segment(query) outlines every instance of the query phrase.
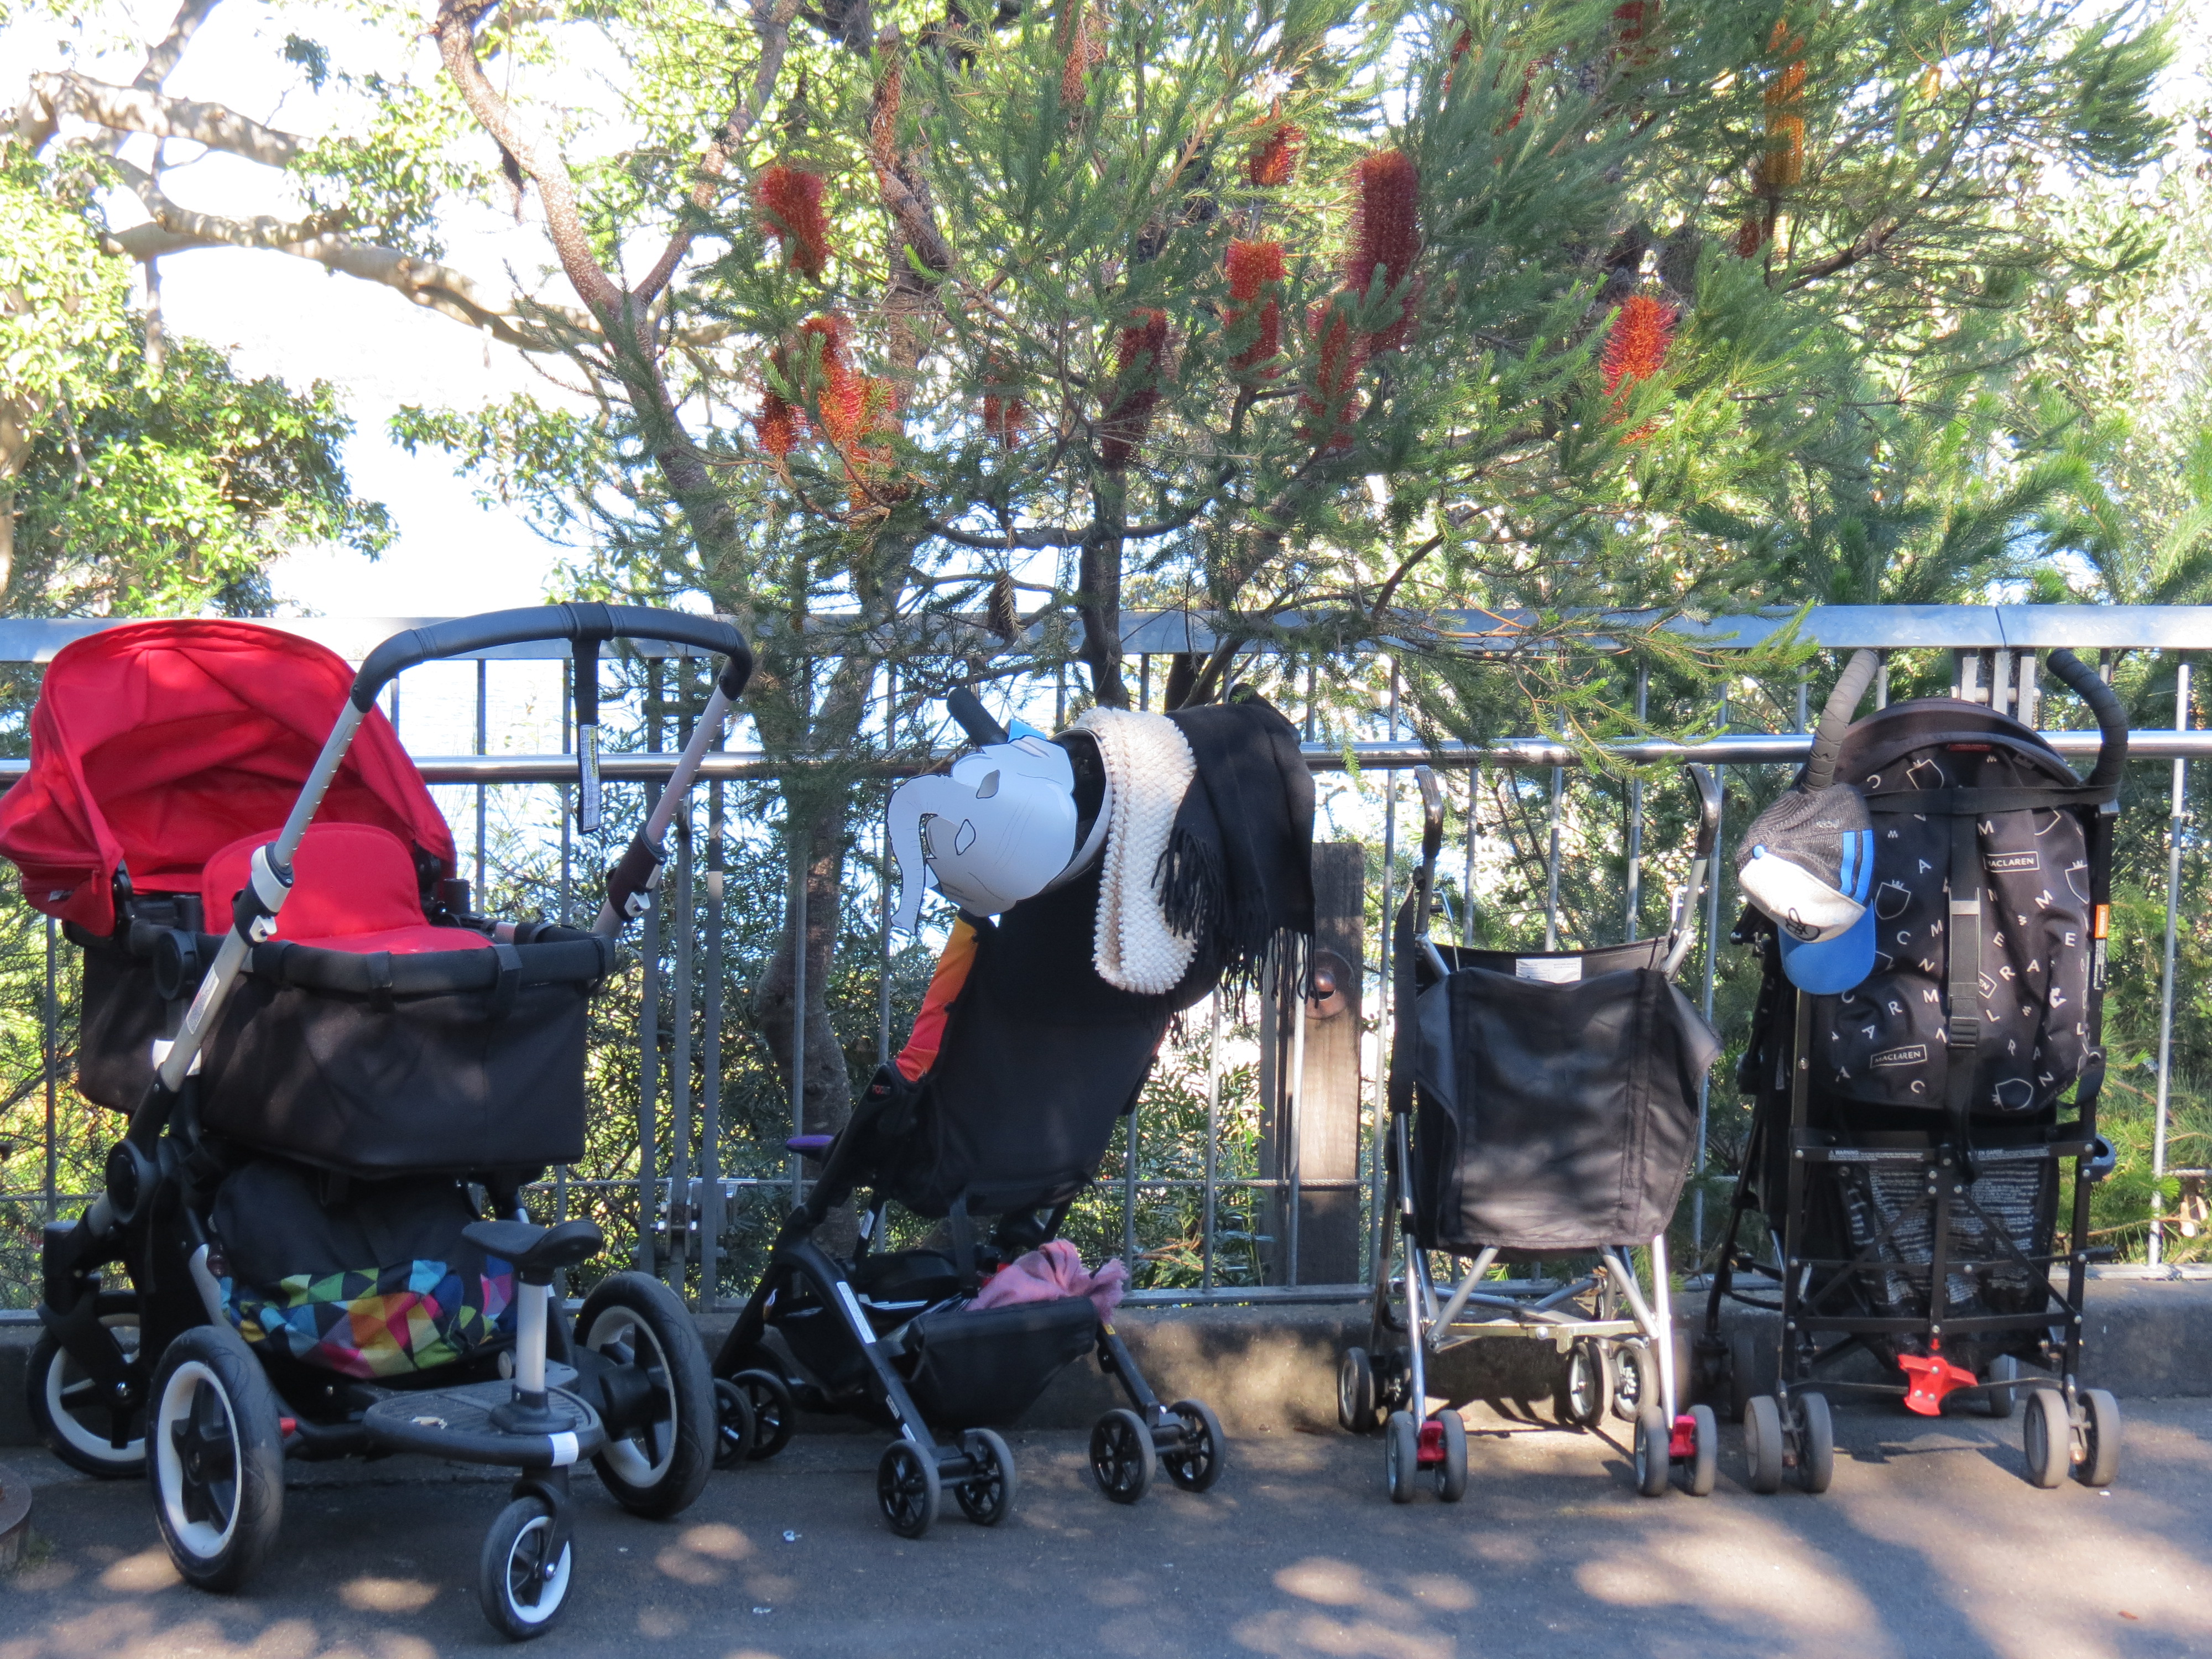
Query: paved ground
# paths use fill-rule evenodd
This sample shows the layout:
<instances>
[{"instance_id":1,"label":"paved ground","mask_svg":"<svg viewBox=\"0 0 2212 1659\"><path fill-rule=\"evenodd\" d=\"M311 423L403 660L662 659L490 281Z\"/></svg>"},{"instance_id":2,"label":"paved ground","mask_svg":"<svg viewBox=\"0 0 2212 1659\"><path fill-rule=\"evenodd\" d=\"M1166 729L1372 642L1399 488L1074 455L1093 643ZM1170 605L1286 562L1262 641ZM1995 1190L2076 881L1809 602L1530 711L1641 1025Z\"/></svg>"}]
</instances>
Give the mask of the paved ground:
<instances>
[{"instance_id":1,"label":"paved ground","mask_svg":"<svg viewBox=\"0 0 2212 1659\"><path fill-rule=\"evenodd\" d=\"M1223 1485L1202 1498L1161 1486L1134 1509L1110 1506L1090 1487L1080 1437L1057 1431L1017 1437L1024 1484L1019 1514L997 1534L951 1517L920 1543L893 1538L873 1513L874 1437L834 1434L799 1442L775 1462L714 1479L702 1503L676 1522L649 1524L621 1514L588 1478L582 1483L580 1574L568 1619L532 1657L631 1652L728 1659L858 1659L858 1656L1374 1656L1376 1659L1473 1659L1519 1654L1685 1659L1840 1655L1856 1659L2078 1659L2212 1652L2212 1401L2130 1401L2122 1484L2110 1493L2033 1491L2019 1475L2018 1425L1961 1416L1931 1424L1874 1409L1838 1414L1843 1455L1829 1495L1750 1495L1732 1431L1715 1496L1638 1498L1620 1443L1474 1414L1473 1488L1459 1509L1385 1501L1378 1442L1294 1433L1239 1440ZM9 1451L7 1461L40 1481L27 1563L0 1579L0 1659L408 1658L501 1650L474 1605L474 1561L502 1489L476 1473L408 1461L296 1471L279 1558L247 1595L223 1600L187 1591L173 1577L142 1487L82 1481L43 1455Z\"/></svg>"}]
</instances>

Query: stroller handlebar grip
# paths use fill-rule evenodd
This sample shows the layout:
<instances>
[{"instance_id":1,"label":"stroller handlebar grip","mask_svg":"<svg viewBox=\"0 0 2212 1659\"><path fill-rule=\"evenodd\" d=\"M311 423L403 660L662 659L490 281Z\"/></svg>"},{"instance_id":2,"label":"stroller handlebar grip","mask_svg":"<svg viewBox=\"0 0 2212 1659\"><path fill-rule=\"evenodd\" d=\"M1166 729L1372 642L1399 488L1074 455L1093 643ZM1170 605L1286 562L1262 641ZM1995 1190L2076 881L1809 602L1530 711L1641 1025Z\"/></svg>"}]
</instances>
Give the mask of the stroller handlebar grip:
<instances>
[{"instance_id":1,"label":"stroller handlebar grip","mask_svg":"<svg viewBox=\"0 0 2212 1659\"><path fill-rule=\"evenodd\" d=\"M1879 672L1881 659L1879 652L1863 647L1853 653L1822 710L1804 778L1805 785L1811 792L1824 789L1832 785L1842 742L1855 716L1857 707Z\"/></svg>"},{"instance_id":2,"label":"stroller handlebar grip","mask_svg":"<svg viewBox=\"0 0 2212 1659\"><path fill-rule=\"evenodd\" d=\"M2097 672L2066 648L2053 648L2047 653L2046 663L2053 674L2084 700L2097 721L2102 740L2099 755L2087 782L2093 787L2107 787L2118 785L2127 756L2129 730L2125 712L2116 694Z\"/></svg>"},{"instance_id":3,"label":"stroller handlebar grip","mask_svg":"<svg viewBox=\"0 0 2212 1659\"><path fill-rule=\"evenodd\" d=\"M980 746L1006 743L1009 735L1006 728L993 717L975 693L967 687L957 687L949 692L945 700L947 711L972 742Z\"/></svg>"},{"instance_id":4,"label":"stroller handlebar grip","mask_svg":"<svg viewBox=\"0 0 2212 1659\"><path fill-rule=\"evenodd\" d=\"M1425 866L1433 866L1440 853L1443 837L1444 807L1441 787L1432 769L1423 765L1415 769L1415 778L1422 798L1424 812L1423 844L1423 861Z\"/></svg>"},{"instance_id":5,"label":"stroller handlebar grip","mask_svg":"<svg viewBox=\"0 0 2212 1659\"><path fill-rule=\"evenodd\" d=\"M514 609L455 618L391 636L370 653L356 677L350 697L356 707L367 713L385 685L404 669L422 663L511 645L555 640L647 639L692 647L722 656L726 661L718 684L732 701L740 695L750 674L753 659L750 647L738 629L718 618L645 607L582 602Z\"/></svg>"},{"instance_id":6,"label":"stroller handlebar grip","mask_svg":"<svg viewBox=\"0 0 2212 1659\"><path fill-rule=\"evenodd\" d=\"M1723 793L1715 769L1698 763L1685 763L1683 769L1698 793L1699 817L1693 855L1698 859L1711 860L1717 847L1722 819Z\"/></svg>"}]
</instances>

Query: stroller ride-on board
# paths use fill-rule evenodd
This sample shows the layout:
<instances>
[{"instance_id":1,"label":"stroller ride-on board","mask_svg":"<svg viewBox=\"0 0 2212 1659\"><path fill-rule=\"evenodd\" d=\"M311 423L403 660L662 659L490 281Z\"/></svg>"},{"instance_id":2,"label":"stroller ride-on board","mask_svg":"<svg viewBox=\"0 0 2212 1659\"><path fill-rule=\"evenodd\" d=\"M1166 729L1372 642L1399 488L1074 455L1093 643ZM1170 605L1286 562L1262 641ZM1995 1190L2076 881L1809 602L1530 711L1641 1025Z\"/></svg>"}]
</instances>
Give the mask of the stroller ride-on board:
<instances>
[{"instance_id":1,"label":"stroller ride-on board","mask_svg":"<svg viewBox=\"0 0 2212 1659\"><path fill-rule=\"evenodd\" d=\"M20 867L28 902L60 918L86 951L80 1088L131 1121L106 1158L106 1190L78 1219L47 1224L31 1406L58 1453L93 1474L148 1473L161 1531L180 1574L202 1589L238 1589L269 1556L282 1518L285 1461L413 1451L520 1471L479 1559L478 1599L493 1626L517 1638L543 1633L563 1608L574 1565L568 1468L589 1456L617 1501L646 1516L673 1515L698 1496L711 1468L717 1416L704 1351L684 1305L657 1279L617 1273L592 1290L574 1326L553 1304L555 1279L601 1248L592 1223L530 1224L518 1191L547 1166L583 1155L585 1005L616 966L615 936L647 904L666 827L751 669L737 630L710 617L584 603L511 611L441 623L385 641L355 674L325 648L276 629L222 621L141 623L95 634L57 654L33 714L31 773L0 802L0 850ZM404 667L514 644L572 641L590 821L599 647L611 639L657 640L723 657L720 678L666 789L617 866L592 931L473 915L444 820L375 703Z\"/></svg>"},{"instance_id":2,"label":"stroller ride-on board","mask_svg":"<svg viewBox=\"0 0 2212 1659\"><path fill-rule=\"evenodd\" d=\"M1125 818L1109 811L1115 759L1080 728L1054 742L1027 731L1012 742L969 693L947 701L981 750L910 796L932 803L901 851L910 905L918 903L923 863L963 908L902 1062L883 1066L841 1133L792 1140L819 1174L775 1243L764 1274L714 1364L720 1386L747 1399L762 1426L755 1455L770 1455L785 1442L794 1406L872 1417L897 1431L878 1466L878 1501L895 1532L919 1537L934 1521L946 1486L970 1521L998 1525L1015 1502L1016 1465L998 1426L1013 1422L1065 1367L1091 1352L1128 1400L1101 1418L1091 1438L1091 1468L1106 1497L1127 1504L1141 1498L1158 1468L1184 1490L1206 1491L1221 1475L1226 1443L1212 1411L1197 1401L1160 1401L1103 1310L1085 1293L991 1305L990 1274L1018 1271L1026 1252L1074 1254L1057 1236L1076 1197L1092 1182L1116 1121L1132 1114L1171 1017L1214 988L1223 963L1203 951L1164 993L1143 995L1109 985L1094 966L1103 875ZM1221 761L1183 799L1184 814L1204 799L1295 878L1310 934L1311 786L1291 728L1267 707L1233 702L1175 717L1115 715ZM894 1201L915 1216L944 1222L949 1249L884 1249L885 1210ZM985 857L998 826L975 800L1006 805L1025 766L1073 780L1017 801L999 853ZM855 1255L841 1260L815 1237L832 1212L862 1192ZM1248 891L1259 935L1273 932L1269 905ZM1156 879L1150 856L1138 860L1139 881Z\"/></svg>"},{"instance_id":3,"label":"stroller ride-on board","mask_svg":"<svg viewBox=\"0 0 2212 1659\"><path fill-rule=\"evenodd\" d=\"M1759 1003L1739 1079L1753 1115L1698 1349L1701 1381L1742 1418L1753 1488L1772 1492L1790 1471L1808 1492L1827 1487L1835 1458L1829 1391L1884 1392L1931 1416L1953 1392L1978 1395L1991 1416L2008 1417L2024 1390L2026 1466L2034 1486L2108 1485L2117 1475L2120 1412L2110 1393L2079 1385L2092 1187L2113 1164L2096 1124L2113 823L2129 733L2112 690L2068 651L2051 650L2047 665L2093 712L2100 752L2086 782L2030 727L1999 708L1947 697L1905 701L1852 720L1879 664L1874 651L1855 653L1826 706L1799 792L1849 788L1863 799L1874 853L1863 939L1826 984L1771 918L1748 908L1739 932L1764 952ZM1778 1358L1744 1325L1723 1336L1720 1313L1729 1298L1778 1314ZM1841 1361L1870 1353L1893 1381L1837 1376ZM2070 1222L2057 1244L2062 1163L2074 1161ZM1756 1216L1771 1235L1762 1255L1747 1229ZM2049 1378L2022 1372L2021 1360L2055 1370ZM2064 1291L2051 1277L2063 1257Z\"/></svg>"},{"instance_id":4,"label":"stroller ride-on board","mask_svg":"<svg viewBox=\"0 0 2212 1659\"><path fill-rule=\"evenodd\" d=\"M1432 772L1417 770L1425 815L1420 872L1396 922L1385 1214L1395 1218L1396 1272L1377 1271L1368 1343L1340 1356L1338 1413L1346 1429L1384 1431L1386 1484L1393 1501L1409 1502L1424 1470L1448 1503L1463 1497L1468 1479L1465 1428L1456 1409L1429 1413L1431 1362L1485 1337L1520 1336L1553 1342L1565 1358L1561 1413L1580 1427L1595 1427L1610 1410L1632 1423L1638 1489L1661 1496L1679 1464L1692 1495L1711 1492L1717 1455L1717 1424L1709 1407L1680 1409L1665 1235L1686 1178L1694 1142L1698 1085L1721 1045L1673 980L1695 935L1697 901L1716 845L1720 793L1709 769L1686 766L1701 811L1686 884L1674 898L1668 933L1650 939L1579 951L1523 953L1438 945L1431 933L1443 799ZM1523 1257L1595 1255L1595 1265L1565 1284L1487 1278L1501 1253ZM1431 1252L1471 1261L1459 1285L1440 1301L1429 1264ZM1645 1246L1650 1289L1640 1286L1630 1250Z\"/></svg>"}]
</instances>

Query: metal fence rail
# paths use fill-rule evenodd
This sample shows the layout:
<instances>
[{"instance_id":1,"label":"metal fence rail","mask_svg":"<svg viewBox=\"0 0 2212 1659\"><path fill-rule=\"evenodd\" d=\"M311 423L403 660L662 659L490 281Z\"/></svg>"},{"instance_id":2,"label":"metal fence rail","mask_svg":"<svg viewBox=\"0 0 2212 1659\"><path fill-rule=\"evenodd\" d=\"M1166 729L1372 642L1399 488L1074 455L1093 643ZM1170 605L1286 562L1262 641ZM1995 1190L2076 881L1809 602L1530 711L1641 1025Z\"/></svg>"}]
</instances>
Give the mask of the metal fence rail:
<instances>
[{"instance_id":1,"label":"metal fence rail","mask_svg":"<svg viewBox=\"0 0 2212 1659\"><path fill-rule=\"evenodd\" d=\"M599 1194L635 1194L639 1258L709 1301L721 1293L723 1255L766 1233L803 1178L795 1159L776 1173L726 1174L721 1165L731 1030L724 1002L726 863L740 826L728 811L727 786L775 781L814 763L734 746L708 756L696 809L679 815L677 843L640 945L646 1000L635 1042L637 1176L593 1180L556 1171L539 1194L554 1212ZM2187 652L2212 649L2212 608L2136 609L2060 606L1814 610L1799 635L1827 649L1948 650L1954 694L2014 709L2032 724L2043 709L2037 649L2063 642L2104 653L2154 651L2179 658L2178 713L2172 728L2134 733L2130 760L2172 766L2154 1175L2165 1176L2184 853L2192 846L2185 803L2189 762L2212 757L2212 734L2190 719ZM1305 1198L1325 1184L1304 1181L1296 1158L1276 1176L1231 1168L1224 1113L1224 1054L1237 1043L1218 1000L1204 1012L1205 1146L1197 1173L1147 1172L1139 1120L1100 1189L1118 1198L1123 1250L1145 1250L1146 1200L1194 1197L1201 1266L1194 1285L1136 1291L1138 1300L1319 1301L1366 1294L1361 1285L1300 1285L1296 1235ZM1401 736L1394 668L1389 703L1375 717L1388 735L1303 745L1315 772L1381 774L1378 945L1361 967L1369 991L1361 1106L1365 1147L1353 1188L1364 1195L1363 1279L1370 1280L1381 1231L1382 1033L1389 1030L1389 918L1404 890L1397 831L1399 774L1420 764L1468 773L1470 806L1477 775L1549 771L1544 802L1545 935L1558 934L1566 780L1589 758L1574 745L1539 736L1432 747ZM542 808L558 810L557 914L570 915L579 858L566 808L579 772L564 706L559 752L491 754L493 672L478 662L467 735L476 753L417 756L426 781L464 788L475 835L455 837L484 890L491 792L532 787L549 857L555 840ZM58 1061L66 944L49 921L40 1008L43 1130L38 1185L0 1191L0 1229L55 1214L86 1196L59 1189L57 1134L66 1081ZM1802 685L1792 731L1732 732L1693 743L1648 739L1614 745L1622 759L1645 765L1691 761L1729 769L1800 763L1810 747ZM1270 1194L1287 1201L1287 1272L1266 1283L1230 1282L1221 1218ZM654 690L635 711L649 750L602 757L601 776L653 790L670 775L681 725ZM889 852L854 864L854 880L873 883L879 1052L890 1052ZM1182 614L1125 618L1125 636L1148 689L1152 651L1203 648L1211 632ZM0 661L39 662L103 623L0 621ZM386 634L430 618L279 623L357 658ZM1626 790L1626 927L1633 937L1647 854L1644 787ZM1791 618L1765 616L1677 624L1708 649L1758 645ZM1510 649L1514 620L1472 613L1437 621L1436 635L1475 653ZM1726 860L1702 905L1703 1003L1712 1010ZM923 770L942 757L908 756L860 763L856 776L882 781ZM2053 730L2044 735L2062 755L2081 761L2097 751L2094 730ZM1478 877L1474 833L1467 832L1461 893L1472 894ZM0 1304L27 1302L33 1285L0 1281ZM2164 1229L2154 1200L2148 1254L2159 1261ZM395 684L387 711L396 720L415 695ZM23 775L27 762L0 759L0 786ZM20 1178L33 1161L21 1146L3 1171ZM1303 1083L1285 1079L1293 1131ZM542 659L551 653L526 647L487 655ZM1698 1158L1705 1158L1706 1109L1701 1102ZM1692 1194L1700 1240L1704 1189ZM801 1079L787 1081L796 1113Z\"/></svg>"}]
</instances>

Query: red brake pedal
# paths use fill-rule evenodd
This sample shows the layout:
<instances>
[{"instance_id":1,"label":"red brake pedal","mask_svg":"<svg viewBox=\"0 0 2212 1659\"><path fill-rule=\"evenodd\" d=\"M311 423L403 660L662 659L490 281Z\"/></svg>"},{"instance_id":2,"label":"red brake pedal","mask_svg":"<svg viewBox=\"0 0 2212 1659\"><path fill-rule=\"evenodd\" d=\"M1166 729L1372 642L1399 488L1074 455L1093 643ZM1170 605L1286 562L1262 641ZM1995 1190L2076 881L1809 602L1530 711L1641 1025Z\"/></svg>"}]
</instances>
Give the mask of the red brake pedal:
<instances>
[{"instance_id":1,"label":"red brake pedal","mask_svg":"<svg viewBox=\"0 0 2212 1659\"><path fill-rule=\"evenodd\" d=\"M1978 1381L1972 1371L1945 1360L1938 1353L1928 1356L1900 1355L1898 1362L1911 1382L1904 1401L1906 1408L1920 1415L1940 1416L1946 1395L1959 1389L1974 1386Z\"/></svg>"},{"instance_id":2,"label":"red brake pedal","mask_svg":"<svg viewBox=\"0 0 2212 1659\"><path fill-rule=\"evenodd\" d=\"M1444 1430L1440 1419L1430 1419L1420 1425L1418 1445L1418 1464L1425 1468L1441 1464L1444 1459L1443 1441Z\"/></svg>"},{"instance_id":3,"label":"red brake pedal","mask_svg":"<svg viewBox=\"0 0 2212 1659\"><path fill-rule=\"evenodd\" d=\"M1674 1418L1670 1435L1668 1453L1670 1460L1692 1460L1696 1454L1696 1431L1694 1418L1686 1413Z\"/></svg>"}]
</instances>

